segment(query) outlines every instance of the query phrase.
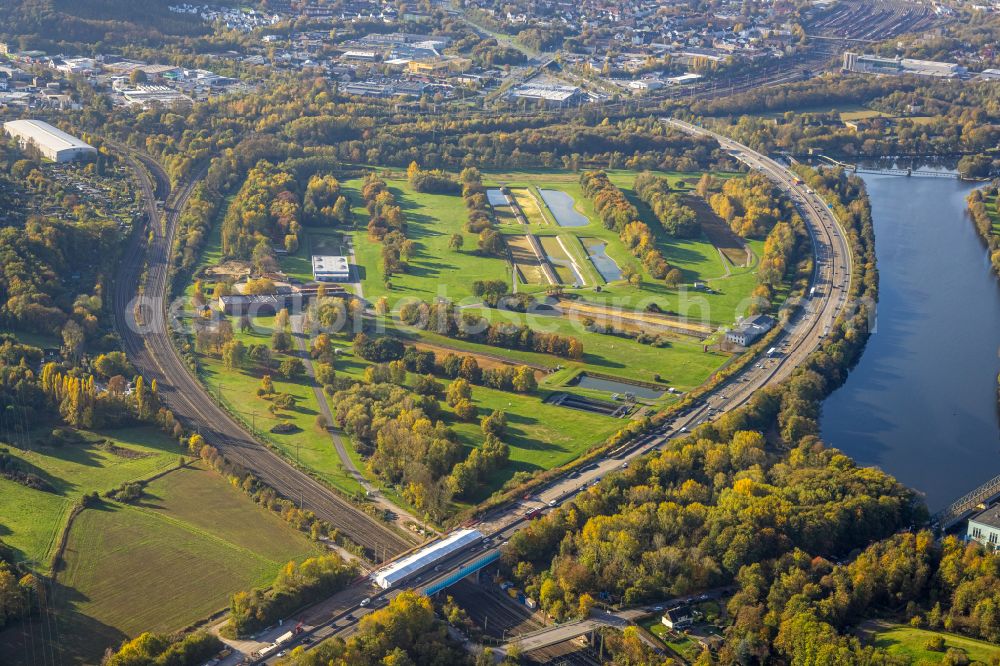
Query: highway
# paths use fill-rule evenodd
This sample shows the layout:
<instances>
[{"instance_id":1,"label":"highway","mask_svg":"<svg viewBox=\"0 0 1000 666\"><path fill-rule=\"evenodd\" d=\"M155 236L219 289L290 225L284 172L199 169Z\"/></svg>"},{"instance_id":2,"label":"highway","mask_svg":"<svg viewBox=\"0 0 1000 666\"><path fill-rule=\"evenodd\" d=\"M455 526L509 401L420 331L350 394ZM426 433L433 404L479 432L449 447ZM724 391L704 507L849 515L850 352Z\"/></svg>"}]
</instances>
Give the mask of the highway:
<instances>
[{"instance_id":1,"label":"highway","mask_svg":"<svg viewBox=\"0 0 1000 666\"><path fill-rule=\"evenodd\" d=\"M805 301L804 306L786 325L775 346L781 351L775 358L762 358L714 389L697 406L651 433L640 436L624 455L604 459L563 475L528 497L492 512L476 526L486 537L485 541L457 553L434 569L403 582L398 588L373 592L368 581L360 582L336 596L340 603L325 604L321 613L307 612L302 616L307 629L300 638L312 645L331 636L348 636L356 630L358 620L373 609L381 606L404 589L422 591L445 579L458 569L502 548L505 542L528 522L525 513L534 508L545 510L568 501L598 482L605 476L626 467L633 458L661 448L672 439L684 436L698 425L744 405L758 389L781 382L818 347L838 316L850 305L848 299L852 269L852 259L843 230L822 198L806 186L797 184L798 177L781 164L738 143L704 128L673 119L664 119L665 123L687 133L713 137L728 151L751 168L764 174L794 201L807 226L813 244L815 261L812 284L816 289L815 296ZM266 663L277 663L278 657L270 657ZM360 605L366 597L371 602Z\"/></svg>"},{"instance_id":2,"label":"highway","mask_svg":"<svg viewBox=\"0 0 1000 666\"><path fill-rule=\"evenodd\" d=\"M248 434L231 415L212 400L205 388L193 375L173 345L167 327L168 272L170 252L180 215L205 171L171 193L168 176L154 159L118 144L111 144L126 160L137 174L147 209L147 225L134 233L116 279L113 303L116 329L129 360L147 381L156 380L162 401L188 430L198 432L232 462L252 471L265 483L326 521L368 551L369 558L378 561L392 557L415 545L394 530L358 508L304 472L296 468ZM157 206L157 197L166 201L165 215L162 221ZM136 300L141 288L144 298Z\"/></svg>"}]
</instances>

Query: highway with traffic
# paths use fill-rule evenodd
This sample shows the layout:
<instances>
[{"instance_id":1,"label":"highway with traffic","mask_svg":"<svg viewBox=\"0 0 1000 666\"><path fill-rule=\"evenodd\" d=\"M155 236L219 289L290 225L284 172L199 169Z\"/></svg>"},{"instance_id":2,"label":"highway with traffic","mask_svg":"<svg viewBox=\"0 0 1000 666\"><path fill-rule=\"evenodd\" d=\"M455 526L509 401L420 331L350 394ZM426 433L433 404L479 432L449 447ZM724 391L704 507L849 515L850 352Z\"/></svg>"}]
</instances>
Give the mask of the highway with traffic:
<instances>
[{"instance_id":1,"label":"highway with traffic","mask_svg":"<svg viewBox=\"0 0 1000 666\"><path fill-rule=\"evenodd\" d=\"M187 429L200 434L229 460L256 474L263 482L328 522L366 550L370 559L378 561L392 557L415 546L400 533L366 513L281 457L253 437L224 409L215 402L187 366L171 340L167 310L170 253L182 211L205 171L171 191L169 179L160 165L147 155L118 144L112 144L137 173L147 209L147 224L133 234L115 283L114 306L116 329L129 360L147 381L156 381L161 399ZM166 203L161 220L158 200Z\"/></svg>"},{"instance_id":2,"label":"highway with traffic","mask_svg":"<svg viewBox=\"0 0 1000 666\"><path fill-rule=\"evenodd\" d=\"M625 451L564 474L543 488L517 502L493 511L474 526L484 535L484 539L440 561L429 571L419 572L389 589L374 591L369 581L362 580L323 604L321 613L306 611L303 615L305 630L296 640L307 644L307 648L331 636L353 634L361 617L384 604L403 590L425 591L441 583L458 571L502 549L507 540L538 514L571 500L608 475L628 466L632 459L663 447L672 439L684 436L699 425L745 404L755 391L783 380L816 349L849 303L852 258L844 232L825 201L780 163L745 146L702 127L668 118L665 122L686 133L714 137L723 148L750 167L764 174L794 201L807 226L814 248L813 294L784 326L776 345L779 353L750 364L709 393L693 408L652 432L641 436ZM260 663L277 663L278 656L269 656Z\"/></svg>"}]
</instances>

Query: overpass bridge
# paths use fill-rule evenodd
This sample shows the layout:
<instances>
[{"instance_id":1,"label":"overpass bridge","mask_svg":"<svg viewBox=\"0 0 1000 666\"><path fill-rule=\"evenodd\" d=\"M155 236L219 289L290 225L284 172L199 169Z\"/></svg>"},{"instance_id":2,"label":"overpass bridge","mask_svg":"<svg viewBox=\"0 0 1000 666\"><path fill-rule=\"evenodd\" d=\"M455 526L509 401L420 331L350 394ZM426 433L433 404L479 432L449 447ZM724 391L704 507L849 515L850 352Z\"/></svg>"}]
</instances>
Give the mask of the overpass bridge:
<instances>
[{"instance_id":1,"label":"overpass bridge","mask_svg":"<svg viewBox=\"0 0 1000 666\"><path fill-rule=\"evenodd\" d=\"M498 548L462 567L453 573L438 581L434 582L422 590L422 594L428 596L432 596L463 579L464 578L481 570L499 559L501 554Z\"/></svg>"}]
</instances>

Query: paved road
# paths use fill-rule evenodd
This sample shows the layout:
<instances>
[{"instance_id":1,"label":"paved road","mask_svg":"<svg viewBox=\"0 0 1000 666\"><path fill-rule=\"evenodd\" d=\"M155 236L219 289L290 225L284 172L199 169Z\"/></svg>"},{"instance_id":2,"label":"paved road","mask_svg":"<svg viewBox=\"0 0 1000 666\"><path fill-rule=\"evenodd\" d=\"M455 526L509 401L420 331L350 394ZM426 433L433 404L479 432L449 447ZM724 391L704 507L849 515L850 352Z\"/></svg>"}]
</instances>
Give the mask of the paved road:
<instances>
[{"instance_id":1,"label":"paved road","mask_svg":"<svg viewBox=\"0 0 1000 666\"><path fill-rule=\"evenodd\" d=\"M334 635L347 636L355 631L360 617L397 595L401 589L424 590L480 557L500 549L506 540L526 524L525 512L531 509L558 506L595 484L604 476L627 466L633 458L663 447L671 439L684 436L698 425L746 403L757 390L785 379L820 343L835 319L847 306L852 259L842 230L823 200L804 185L798 185L796 176L780 164L737 143L700 127L668 119L673 126L688 133L713 136L728 150L751 167L762 172L795 201L809 231L814 247L815 267L813 283L817 288L816 296L808 300L805 309L786 326L777 346L781 351L778 356L752 364L706 396L698 406L652 433L638 437L633 448L617 458L607 458L560 477L530 497L493 512L476 526L488 539L454 555L438 569L403 582L400 588L372 593L370 605L340 605L324 623L310 626L306 636L316 642ZM364 593L359 591L350 597L356 599Z\"/></svg>"},{"instance_id":2,"label":"paved road","mask_svg":"<svg viewBox=\"0 0 1000 666\"><path fill-rule=\"evenodd\" d=\"M372 557L393 556L413 546L397 532L360 510L308 475L297 469L249 435L228 413L213 401L179 356L168 335L165 301L168 290L168 258L180 215L201 177L193 178L175 191L169 192L169 180L160 165L147 156L118 145L118 149L138 174L148 213L147 226L133 234L115 283L114 306L116 328L130 361L147 380L156 380L162 400L188 429L199 432L231 461L251 470L282 495L296 500L368 550ZM165 219L161 220L156 205L157 196L167 200ZM144 285L145 300L139 304L133 299Z\"/></svg>"}]
</instances>

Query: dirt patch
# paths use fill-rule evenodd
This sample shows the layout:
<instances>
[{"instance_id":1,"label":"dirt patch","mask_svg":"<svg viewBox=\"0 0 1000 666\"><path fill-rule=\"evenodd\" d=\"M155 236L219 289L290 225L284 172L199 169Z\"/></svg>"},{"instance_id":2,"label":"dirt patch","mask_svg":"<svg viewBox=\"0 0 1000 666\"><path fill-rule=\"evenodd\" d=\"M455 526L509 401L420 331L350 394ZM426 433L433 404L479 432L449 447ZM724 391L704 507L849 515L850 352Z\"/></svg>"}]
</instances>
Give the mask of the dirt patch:
<instances>
[{"instance_id":1,"label":"dirt patch","mask_svg":"<svg viewBox=\"0 0 1000 666\"><path fill-rule=\"evenodd\" d=\"M152 453L143 452L119 446L109 440L107 440L98 445L99 448L120 458L131 460L149 457Z\"/></svg>"},{"instance_id":2,"label":"dirt patch","mask_svg":"<svg viewBox=\"0 0 1000 666\"><path fill-rule=\"evenodd\" d=\"M548 284L545 271L533 249L527 235L507 235L506 239L514 265L520 274L522 282L528 284Z\"/></svg>"},{"instance_id":3,"label":"dirt patch","mask_svg":"<svg viewBox=\"0 0 1000 666\"><path fill-rule=\"evenodd\" d=\"M706 337L712 333L712 328L703 324L690 322L670 315L605 307L600 305L578 301L562 300L559 305L563 312L567 315L582 317L588 317L604 323L614 323L617 327L629 330L643 330L648 331L651 326L662 330L702 338Z\"/></svg>"},{"instance_id":4,"label":"dirt patch","mask_svg":"<svg viewBox=\"0 0 1000 666\"><path fill-rule=\"evenodd\" d=\"M708 240L730 261L732 265L740 267L748 265L749 256L743 239L733 232L725 220L718 216L707 202L699 196L686 196L683 201L696 212L703 231Z\"/></svg>"},{"instance_id":5,"label":"dirt patch","mask_svg":"<svg viewBox=\"0 0 1000 666\"><path fill-rule=\"evenodd\" d=\"M203 274L208 278L219 280L225 280L230 279L234 281L250 275L250 266L249 262L238 260L227 260L215 266L206 267Z\"/></svg>"},{"instance_id":6,"label":"dirt patch","mask_svg":"<svg viewBox=\"0 0 1000 666\"><path fill-rule=\"evenodd\" d=\"M423 342L415 342L411 345L422 351L430 351L434 352L438 361L439 361L449 354L454 354L458 356L471 356L475 358L481 369L494 369L504 367L516 367L523 364L518 363L501 359L497 357L484 354L446 347L446 346ZM545 373L541 369L534 367L536 380L541 380Z\"/></svg>"}]
</instances>

